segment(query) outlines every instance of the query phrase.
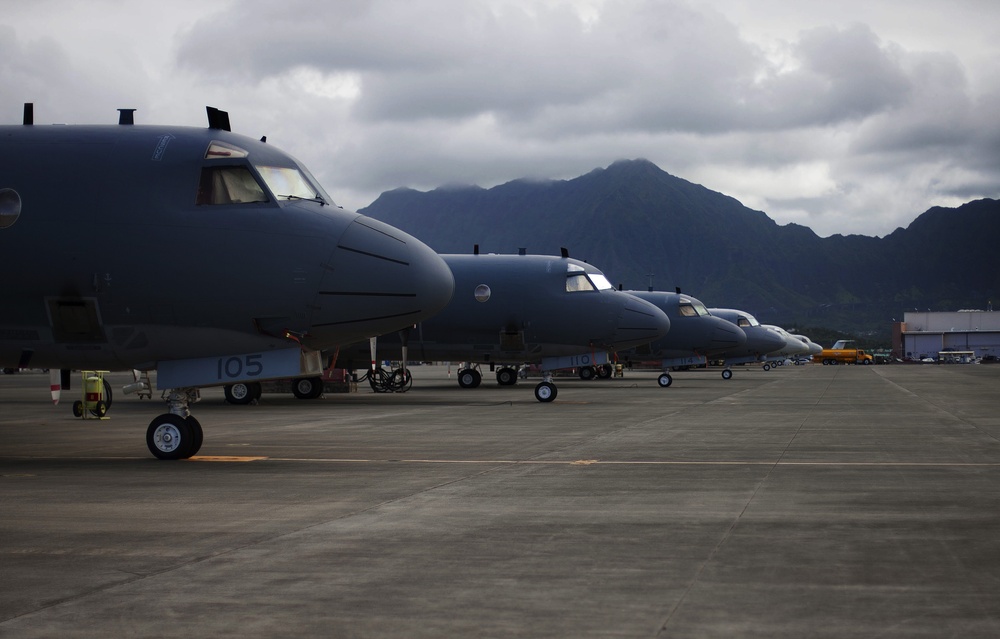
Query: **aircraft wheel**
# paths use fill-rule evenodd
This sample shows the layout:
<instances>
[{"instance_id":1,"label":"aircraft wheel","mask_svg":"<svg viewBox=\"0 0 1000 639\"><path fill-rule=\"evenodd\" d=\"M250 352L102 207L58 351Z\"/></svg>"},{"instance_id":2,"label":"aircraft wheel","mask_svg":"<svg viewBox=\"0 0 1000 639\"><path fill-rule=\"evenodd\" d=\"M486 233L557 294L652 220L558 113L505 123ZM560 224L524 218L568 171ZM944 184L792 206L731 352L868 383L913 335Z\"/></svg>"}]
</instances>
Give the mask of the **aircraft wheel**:
<instances>
[{"instance_id":1,"label":"aircraft wheel","mask_svg":"<svg viewBox=\"0 0 1000 639\"><path fill-rule=\"evenodd\" d=\"M765 372L770 370L771 368L770 364L766 363L762 367Z\"/></svg>"},{"instance_id":2,"label":"aircraft wheel","mask_svg":"<svg viewBox=\"0 0 1000 639\"><path fill-rule=\"evenodd\" d=\"M517 378L517 374L515 369L508 367L502 367L496 373L497 383L502 386L508 386L516 384Z\"/></svg>"},{"instance_id":3,"label":"aircraft wheel","mask_svg":"<svg viewBox=\"0 0 1000 639\"><path fill-rule=\"evenodd\" d=\"M728 380L732 378L733 374L733 372L729 369L724 369L722 372L722 377L724 380Z\"/></svg>"},{"instance_id":4,"label":"aircraft wheel","mask_svg":"<svg viewBox=\"0 0 1000 639\"><path fill-rule=\"evenodd\" d=\"M238 405L245 405L249 404L255 399L253 385L252 383L237 383L224 386L224 395L227 402Z\"/></svg>"},{"instance_id":5,"label":"aircraft wheel","mask_svg":"<svg viewBox=\"0 0 1000 639\"><path fill-rule=\"evenodd\" d=\"M667 373L663 373L658 377L657 382L661 388L665 388L669 387L672 383L672 377Z\"/></svg>"},{"instance_id":6,"label":"aircraft wheel","mask_svg":"<svg viewBox=\"0 0 1000 639\"><path fill-rule=\"evenodd\" d=\"M172 460L183 459L191 456L195 439L194 431L187 419L168 413L159 416L152 421L148 427L146 436L147 446L152 454L160 460Z\"/></svg>"},{"instance_id":7,"label":"aircraft wheel","mask_svg":"<svg viewBox=\"0 0 1000 639\"><path fill-rule=\"evenodd\" d=\"M596 370L593 367L587 366L580 368L578 374L580 379L585 380L590 380L594 378L597 374Z\"/></svg>"},{"instance_id":8,"label":"aircraft wheel","mask_svg":"<svg viewBox=\"0 0 1000 639\"><path fill-rule=\"evenodd\" d=\"M557 397L557 389L555 385L549 382L541 382L534 388L534 393L537 400L544 403L552 402Z\"/></svg>"},{"instance_id":9,"label":"aircraft wheel","mask_svg":"<svg viewBox=\"0 0 1000 639\"><path fill-rule=\"evenodd\" d=\"M481 376L479 372L474 369L464 369L458 372L458 383L463 388L475 388L479 386L481 382Z\"/></svg>"},{"instance_id":10,"label":"aircraft wheel","mask_svg":"<svg viewBox=\"0 0 1000 639\"><path fill-rule=\"evenodd\" d=\"M191 449L188 456L193 456L197 454L203 444L204 434L201 426L197 419L193 416L189 416L186 421L192 432L192 442Z\"/></svg>"},{"instance_id":11,"label":"aircraft wheel","mask_svg":"<svg viewBox=\"0 0 1000 639\"><path fill-rule=\"evenodd\" d=\"M614 371L614 367L609 363L607 363L597 368L597 374L600 379L610 379L612 376Z\"/></svg>"},{"instance_id":12,"label":"aircraft wheel","mask_svg":"<svg viewBox=\"0 0 1000 639\"><path fill-rule=\"evenodd\" d=\"M323 380L319 377L312 377L308 378L302 378L294 380L292 387L292 391L294 396L299 399L315 399L320 397L323 391Z\"/></svg>"},{"instance_id":13,"label":"aircraft wheel","mask_svg":"<svg viewBox=\"0 0 1000 639\"><path fill-rule=\"evenodd\" d=\"M72 410L75 417L79 418L83 416L83 401L78 400L73 403Z\"/></svg>"}]
</instances>

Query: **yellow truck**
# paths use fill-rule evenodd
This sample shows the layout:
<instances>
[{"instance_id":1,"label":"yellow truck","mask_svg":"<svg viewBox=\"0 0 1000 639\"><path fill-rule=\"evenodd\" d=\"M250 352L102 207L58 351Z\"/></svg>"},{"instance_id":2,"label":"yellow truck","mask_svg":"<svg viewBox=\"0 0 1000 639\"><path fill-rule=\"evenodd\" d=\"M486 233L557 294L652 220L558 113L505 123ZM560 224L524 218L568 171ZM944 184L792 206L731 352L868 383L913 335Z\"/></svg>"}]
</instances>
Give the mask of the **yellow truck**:
<instances>
[{"instance_id":1,"label":"yellow truck","mask_svg":"<svg viewBox=\"0 0 1000 639\"><path fill-rule=\"evenodd\" d=\"M871 365L874 358L863 350L857 348L854 340L839 340L829 349L824 349L821 354L813 357L813 362L818 361L825 365L850 364L856 364Z\"/></svg>"}]
</instances>

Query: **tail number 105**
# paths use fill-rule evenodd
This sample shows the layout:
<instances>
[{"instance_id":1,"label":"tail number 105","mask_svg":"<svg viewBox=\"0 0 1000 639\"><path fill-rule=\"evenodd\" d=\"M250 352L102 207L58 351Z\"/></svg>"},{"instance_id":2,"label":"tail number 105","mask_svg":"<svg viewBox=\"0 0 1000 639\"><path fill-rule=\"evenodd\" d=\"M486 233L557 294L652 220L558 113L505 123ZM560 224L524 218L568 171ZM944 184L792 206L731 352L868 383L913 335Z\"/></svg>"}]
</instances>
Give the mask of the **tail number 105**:
<instances>
[{"instance_id":1,"label":"tail number 105","mask_svg":"<svg viewBox=\"0 0 1000 639\"><path fill-rule=\"evenodd\" d=\"M228 379L237 379L245 377L253 377L260 376L264 370L264 366L262 360L263 354L248 354L250 355L236 356L225 358L219 358L217 361L217 379L221 380Z\"/></svg>"}]
</instances>

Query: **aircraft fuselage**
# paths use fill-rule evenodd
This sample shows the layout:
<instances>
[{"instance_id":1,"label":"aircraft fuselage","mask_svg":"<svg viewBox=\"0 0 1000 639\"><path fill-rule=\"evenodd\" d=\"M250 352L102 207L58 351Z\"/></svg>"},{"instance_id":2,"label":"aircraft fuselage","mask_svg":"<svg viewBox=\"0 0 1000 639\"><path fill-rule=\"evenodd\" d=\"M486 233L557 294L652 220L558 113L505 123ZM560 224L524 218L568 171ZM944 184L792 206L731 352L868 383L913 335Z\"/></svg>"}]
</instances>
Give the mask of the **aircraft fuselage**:
<instances>
[{"instance_id":1,"label":"aircraft fuselage","mask_svg":"<svg viewBox=\"0 0 1000 639\"><path fill-rule=\"evenodd\" d=\"M447 267L429 248L396 228L336 207L302 165L270 144L223 130L152 126L44 126L0 126L0 201L5 202L0 247L7 269L0 312L0 362L3 366L118 369L154 367L160 361L269 350L299 346L320 350L393 330L423 319L444 306L451 294L452 279Z\"/></svg>"}]
</instances>

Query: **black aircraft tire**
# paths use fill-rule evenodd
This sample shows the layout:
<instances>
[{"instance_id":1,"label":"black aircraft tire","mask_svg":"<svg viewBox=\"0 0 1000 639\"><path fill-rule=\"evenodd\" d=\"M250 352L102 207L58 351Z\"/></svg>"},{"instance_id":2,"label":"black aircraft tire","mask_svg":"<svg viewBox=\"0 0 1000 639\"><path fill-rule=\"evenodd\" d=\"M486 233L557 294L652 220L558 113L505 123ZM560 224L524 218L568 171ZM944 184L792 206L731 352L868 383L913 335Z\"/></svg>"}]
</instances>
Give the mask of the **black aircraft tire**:
<instances>
[{"instance_id":1,"label":"black aircraft tire","mask_svg":"<svg viewBox=\"0 0 1000 639\"><path fill-rule=\"evenodd\" d=\"M733 373L730 369L726 369L722 371L722 377L724 380L728 380L732 378L733 374Z\"/></svg>"},{"instance_id":2,"label":"black aircraft tire","mask_svg":"<svg viewBox=\"0 0 1000 639\"><path fill-rule=\"evenodd\" d=\"M251 383L241 383L243 382L224 386L224 395L227 402L236 405L248 405L255 399L254 394L254 390Z\"/></svg>"},{"instance_id":3,"label":"black aircraft tire","mask_svg":"<svg viewBox=\"0 0 1000 639\"><path fill-rule=\"evenodd\" d=\"M191 456L195 437L191 426L186 419L169 413L158 416L150 423L146 435L147 447L154 456L162 460L173 460L184 459Z\"/></svg>"},{"instance_id":4,"label":"black aircraft tire","mask_svg":"<svg viewBox=\"0 0 1000 639\"><path fill-rule=\"evenodd\" d=\"M308 378L302 378L294 380L292 384L292 390L293 394L296 398L306 400L319 398L322 394L323 390L323 383L321 378L317 377L312 377Z\"/></svg>"},{"instance_id":5,"label":"black aircraft tire","mask_svg":"<svg viewBox=\"0 0 1000 639\"><path fill-rule=\"evenodd\" d=\"M672 377L667 373L663 373L658 377L657 381L658 385L662 388L666 388L672 385Z\"/></svg>"},{"instance_id":6,"label":"black aircraft tire","mask_svg":"<svg viewBox=\"0 0 1000 639\"><path fill-rule=\"evenodd\" d=\"M502 367L496 373L497 383L502 386L508 386L515 385L517 381L517 373L515 369L510 367Z\"/></svg>"},{"instance_id":7,"label":"black aircraft tire","mask_svg":"<svg viewBox=\"0 0 1000 639\"><path fill-rule=\"evenodd\" d=\"M597 373L594 367L589 366L585 366L580 368L578 374L580 379L585 380L590 380L596 377Z\"/></svg>"},{"instance_id":8,"label":"black aircraft tire","mask_svg":"<svg viewBox=\"0 0 1000 639\"><path fill-rule=\"evenodd\" d=\"M463 388L475 388L479 386L481 382L481 376L479 372L474 369L464 369L459 371L458 376L458 383Z\"/></svg>"},{"instance_id":9,"label":"black aircraft tire","mask_svg":"<svg viewBox=\"0 0 1000 639\"><path fill-rule=\"evenodd\" d=\"M186 420L192 431L192 442L190 451L188 453L188 457L196 455L202 446L204 438L203 428L194 416L189 416Z\"/></svg>"},{"instance_id":10,"label":"black aircraft tire","mask_svg":"<svg viewBox=\"0 0 1000 639\"><path fill-rule=\"evenodd\" d=\"M536 399L540 402L546 403L554 401L557 395L557 389L555 385L549 382L541 382L535 387L534 392Z\"/></svg>"},{"instance_id":11,"label":"black aircraft tire","mask_svg":"<svg viewBox=\"0 0 1000 639\"><path fill-rule=\"evenodd\" d=\"M762 368L766 372L771 370L771 368L770 364L765 363Z\"/></svg>"},{"instance_id":12,"label":"black aircraft tire","mask_svg":"<svg viewBox=\"0 0 1000 639\"><path fill-rule=\"evenodd\" d=\"M604 364L604 365L597 367L597 374L598 378L603 379L610 379L612 376L614 371L614 367L609 363Z\"/></svg>"}]
</instances>

